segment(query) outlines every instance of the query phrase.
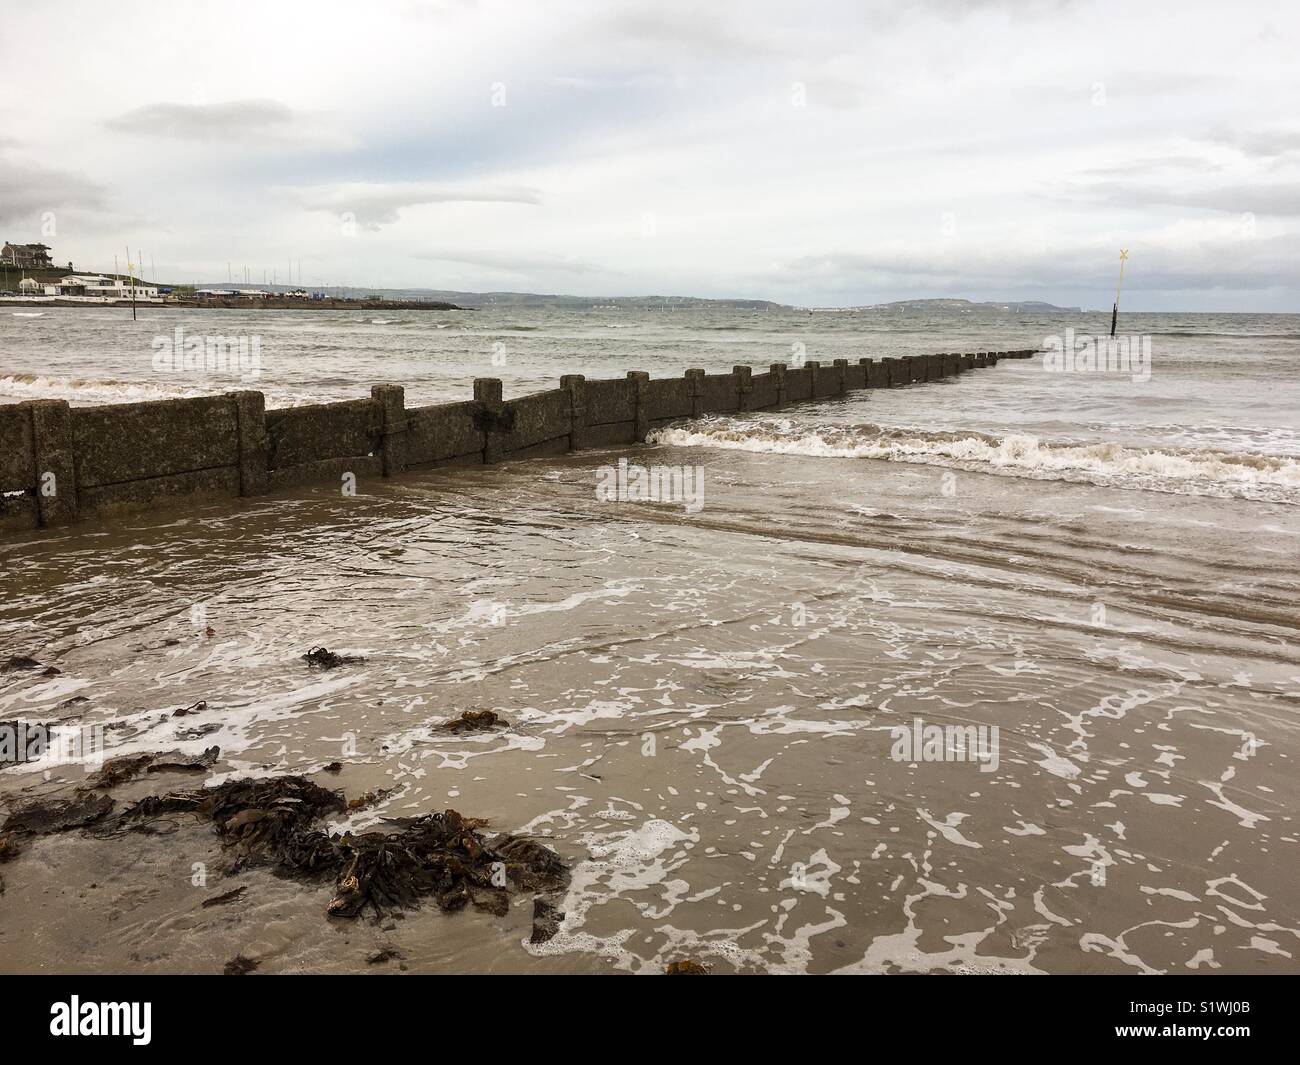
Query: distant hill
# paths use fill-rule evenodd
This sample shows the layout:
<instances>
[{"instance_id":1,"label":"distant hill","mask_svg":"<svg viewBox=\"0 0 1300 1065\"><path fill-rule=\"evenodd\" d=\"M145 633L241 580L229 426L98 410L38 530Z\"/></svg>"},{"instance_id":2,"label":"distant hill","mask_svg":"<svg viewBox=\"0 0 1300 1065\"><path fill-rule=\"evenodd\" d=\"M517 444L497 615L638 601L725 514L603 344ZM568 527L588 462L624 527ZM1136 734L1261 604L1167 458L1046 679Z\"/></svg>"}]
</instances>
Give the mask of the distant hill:
<instances>
[{"instance_id":1,"label":"distant hill","mask_svg":"<svg viewBox=\"0 0 1300 1065\"><path fill-rule=\"evenodd\" d=\"M451 303L463 308L476 309L491 307L522 308L557 308L571 310L613 309L648 310L698 309L709 307L752 310L789 310L785 305L765 300L716 299L676 296L633 296L629 297L581 296L519 292L489 292L483 293L417 288L384 289L344 286L326 286L323 290L327 295L353 299L378 298L390 300L421 300ZM259 289L270 292L285 292L301 287L311 291L321 291L319 286L213 282L198 284L199 288L224 289L234 288Z\"/></svg>"},{"instance_id":2,"label":"distant hill","mask_svg":"<svg viewBox=\"0 0 1300 1065\"><path fill-rule=\"evenodd\" d=\"M762 311L809 310L766 300L736 299L710 299L682 296L583 296L504 291L484 293L420 288L385 289L349 286L326 286L323 290L328 296L346 299L403 300L437 301L468 309L499 308L553 308L578 311L604 309L639 311L697 310L711 308ZM829 311L905 312L958 314L974 312L1033 313L1079 312L1079 307L1066 308L1039 301L979 302L963 299L942 298L909 300L852 307L820 308ZM281 293L302 287L310 291L321 291L319 286L209 282L197 284L198 288L222 289L241 288Z\"/></svg>"},{"instance_id":3,"label":"distant hill","mask_svg":"<svg viewBox=\"0 0 1300 1065\"><path fill-rule=\"evenodd\" d=\"M1017 313L1081 312L1079 307L1059 307L1043 301L974 302L966 299L940 298L897 301L852 308L856 310L892 310L937 313L967 313L976 310Z\"/></svg>"}]
</instances>

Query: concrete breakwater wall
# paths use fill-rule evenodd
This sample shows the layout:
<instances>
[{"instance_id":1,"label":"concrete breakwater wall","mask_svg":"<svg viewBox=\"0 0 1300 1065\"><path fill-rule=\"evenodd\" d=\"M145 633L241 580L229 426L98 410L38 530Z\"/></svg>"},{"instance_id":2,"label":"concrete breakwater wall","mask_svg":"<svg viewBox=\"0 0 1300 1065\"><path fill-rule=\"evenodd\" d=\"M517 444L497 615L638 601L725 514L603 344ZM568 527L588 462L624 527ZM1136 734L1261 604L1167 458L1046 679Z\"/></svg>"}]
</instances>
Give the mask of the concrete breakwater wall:
<instances>
[{"instance_id":1,"label":"concrete breakwater wall","mask_svg":"<svg viewBox=\"0 0 1300 1065\"><path fill-rule=\"evenodd\" d=\"M833 361L829 366L810 361L795 369L778 363L761 375L742 365L720 375L689 369L682 378L652 379L647 372L632 371L623 379L586 380L582 375L564 376L559 388L504 401L500 379L475 379L471 400L408 408L400 385L375 385L370 398L266 411L263 393L243 390L217 396L73 408L64 401L40 400L0 406L0 531L62 525L76 520L199 498L248 496L313 482L389 477L409 471L557 454L581 448L643 442L652 428L706 414L755 411L838 397L851 390L900 386L939 379L1010 358L1030 358L1033 350Z\"/></svg>"}]
</instances>

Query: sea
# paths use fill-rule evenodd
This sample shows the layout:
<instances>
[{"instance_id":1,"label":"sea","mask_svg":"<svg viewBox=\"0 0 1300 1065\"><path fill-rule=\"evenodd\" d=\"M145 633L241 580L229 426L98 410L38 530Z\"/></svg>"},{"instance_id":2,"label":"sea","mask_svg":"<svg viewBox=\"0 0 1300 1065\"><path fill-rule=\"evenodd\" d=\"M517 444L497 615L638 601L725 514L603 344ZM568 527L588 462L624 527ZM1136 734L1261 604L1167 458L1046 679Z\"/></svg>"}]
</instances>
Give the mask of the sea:
<instances>
[{"instance_id":1,"label":"sea","mask_svg":"<svg viewBox=\"0 0 1300 1065\"><path fill-rule=\"evenodd\" d=\"M709 417L657 430L647 444L405 476L343 492L333 484L0 537L0 657L26 655L58 669L0 674L0 721L26 718L100 730L109 755L221 748L216 764L197 776L149 775L114 791L119 800L246 776L297 773L370 800L334 824L342 832L448 807L552 846L573 870L557 935L531 943L532 898L520 896L505 916L424 908L397 920L342 922L324 916L331 889L228 868L212 829L184 817L125 840L75 832L41 838L1 869L0 972L216 972L238 953L270 972L349 972L389 948L414 972L662 972L673 960L750 973L1297 973L1300 948L1300 774L1300 315L1120 313L1119 332L1140 359L1108 371L1037 356L950 378L771 412ZM561 374L666 376L813 360L1084 345L1109 331L1110 312L683 310L272 311L19 307L0 307L0 403L54 397L78 406L261 389L270 408L363 397L378 382L405 385L407 407L468 398L474 377L501 377L508 397L557 386ZM601 495L619 462L678 471L701 489L696 503ZM73 794L86 770L36 762L0 768L0 812L32 797ZM187 370L157 355L199 335L258 354L218 373ZM507 724L492 731L448 733L441 724L469 709L493 709ZM316 644L365 660L322 672L301 659ZM230 906L201 903L239 885L248 891Z\"/></svg>"}]
</instances>

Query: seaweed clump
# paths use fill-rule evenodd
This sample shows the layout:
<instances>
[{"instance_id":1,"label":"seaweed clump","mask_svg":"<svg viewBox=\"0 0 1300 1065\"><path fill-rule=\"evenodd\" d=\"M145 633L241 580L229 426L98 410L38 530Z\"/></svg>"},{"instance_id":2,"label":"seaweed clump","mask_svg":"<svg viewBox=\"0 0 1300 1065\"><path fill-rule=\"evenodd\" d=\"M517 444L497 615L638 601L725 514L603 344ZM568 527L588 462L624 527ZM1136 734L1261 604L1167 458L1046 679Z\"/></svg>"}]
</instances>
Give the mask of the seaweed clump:
<instances>
[{"instance_id":1,"label":"seaweed clump","mask_svg":"<svg viewBox=\"0 0 1300 1065\"><path fill-rule=\"evenodd\" d=\"M466 710L459 716L448 720L439 726L441 730L452 733L489 730L509 724L505 718L490 710Z\"/></svg>"},{"instance_id":2,"label":"seaweed clump","mask_svg":"<svg viewBox=\"0 0 1300 1065\"><path fill-rule=\"evenodd\" d=\"M568 884L568 871L557 854L527 837L503 834L486 837L480 830L485 822L464 816L454 810L388 821L391 830L333 835L312 826L328 813L343 813L349 805L341 792L328 790L298 776L228 781L215 787L145 798L122 814L125 821L187 811L212 822L217 834L238 852L230 871L265 865L278 875L301 879L335 877L335 892L326 910L331 917L354 918L370 910L377 917L394 910L416 908L425 898L433 898L441 910L451 912L469 905L502 916L509 907L509 889L552 892Z\"/></svg>"},{"instance_id":3,"label":"seaweed clump","mask_svg":"<svg viewBox=\"0 0 1300 1065\"><path fill-rule=\"evenodd\" d=\"M309 665L325 669L335 668L342 665L363 662L365 657L340 655L323 646L314 646L302 657Z\"/></svg>"},{"instance_id":4,"label":"seaweed clump","mask_svg":"<svg viewBox=\"0 0 1300 1065\"><path fill-rule=\"evenodd\" d=\"M263 866L280 876L302 880L335 879L335 892L326 909L329 916L354 919L370 909L377 918L390 911L415 908L429 897L448 913L470 905L502 917L508 911L510 890L550 893L567 886L569 872L557 853L525 836L505 834L483 835L484 823L453 810L385 821L385 830L338 834L316 827L327 814L343 814L352 807L342 792L324 788L299 775L226 781L220 785L145 797L117 813L113 798L86 788L70 798L33 802L11 814L0 829L0 862L14 856L23 837L84 828L148 831L147 821L170 814L187 813L209 822L234 855L226 874ZM160 762L146 756L122 760L95 785L107 786L154 768L189 768L174 761ZM548 904L534 910L549 939L564 917ZM241 888L203 903L217 906L243 896ZM194 761L213 757L214 747Z\"/></svg>"}]
</instances>

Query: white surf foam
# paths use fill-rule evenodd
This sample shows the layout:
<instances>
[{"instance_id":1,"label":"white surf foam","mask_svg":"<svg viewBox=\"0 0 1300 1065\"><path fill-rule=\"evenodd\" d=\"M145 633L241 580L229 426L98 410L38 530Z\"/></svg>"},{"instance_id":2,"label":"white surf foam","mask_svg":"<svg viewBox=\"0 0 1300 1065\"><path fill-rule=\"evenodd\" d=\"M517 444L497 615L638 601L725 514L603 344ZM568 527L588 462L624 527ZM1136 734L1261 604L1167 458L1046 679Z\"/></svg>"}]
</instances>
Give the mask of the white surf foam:
<instances>
[{"instance_id":1,"label":"white surf foam","mask_svg":"<svg viewBox=\"0 0 1300 1065\"><path fill-rule=\"evenodd\" d=\"M866 458L923 463L1046 479L1078 480L1118 487L1146 488L1183 494L1230 496L1300 503L1300 459L1259 454L1195 449L1166 450L1131 447L1114 442L1046 443L1031 435L992 436L978 433L935 433L906 429L886 429L876 426L810 427L785 420L769 421L723 419L655 430L649 441L674 446L704 446L753 452L832 458Z\"/></svg>"},{"instance_id":2,"label":"white surf foam","mask_svg":"<svg viewBox=\"0 0 1300 1065\"><path fill-rule=\"evenodd\" d=\"M109 379L92 379L40 374L13 374L0 377L0 400L62 399L74 406L82 406L209 396L258 385L241 383L238 378L222 377L192 378L189 385L167 385ZM310 395L277 393L261 388L266 394L268 407L296 406L320 401Z\"/></svg>"}]
</instances>

